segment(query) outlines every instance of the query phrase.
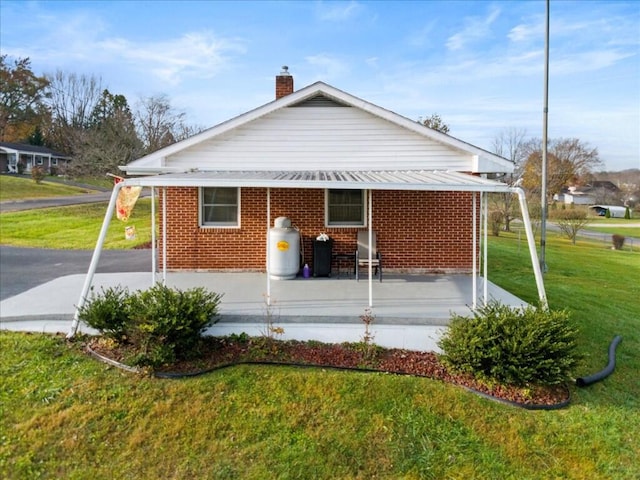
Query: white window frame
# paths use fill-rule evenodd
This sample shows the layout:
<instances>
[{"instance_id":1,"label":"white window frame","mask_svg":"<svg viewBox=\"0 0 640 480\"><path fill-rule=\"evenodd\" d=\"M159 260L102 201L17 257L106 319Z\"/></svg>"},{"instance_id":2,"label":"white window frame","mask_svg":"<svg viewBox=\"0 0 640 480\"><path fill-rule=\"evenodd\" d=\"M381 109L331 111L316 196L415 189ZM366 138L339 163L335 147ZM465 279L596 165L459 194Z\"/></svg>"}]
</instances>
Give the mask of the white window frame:
<instances>
[{"instance_id":1,"label":"white window frame","mask_svg":"<svg viewBox=\"0 0 640 480\"><path fill-rule=\"evenodd\" d=\"M58 164L58 159L53 157L51 159L51 165L53 166L57 166Z\"/></svg>"},{"instance_id":2,"label":"white window frame","mask_svg":"<svg viewBox=\"0 0 640 480\"><path fill-rule=\"evenodd\" d=\"M44 157L40 155L36 155L35 158L35 164L39 166L44 165Z\"/></svg>"},{"instance_id":3,"label":"white window frame","mask_svg":"<svg viewBox=\"0 0 640 480\"><path fill-rule=\"evenodd\" d=\"M362 211L362 219L363 219L361 223L330 223L329 212L329 194L330 190L344 190L343 189L336 189L325 189L325 226L332 228L361 228L367 226L367 204L368 198L367 191L363 189L359 190L361 193L363 198Z\"/></svg>"},{"instance_id":4,"label":"white window frame","mask_svg":"<svg viewBox=\"0 0 640 480\"><path fill-rule=\"evenodd\" d=\"M233 229L240 228L241 224L241 187L224 187L199 187L199 198L198 202L199 222L199 226L202 228L228 228ZM203 201L205 188L225 188L231 189L235 188L237 191L237 223L219 222L204 223L204 205Z\"/></svg>"}]
</instances>

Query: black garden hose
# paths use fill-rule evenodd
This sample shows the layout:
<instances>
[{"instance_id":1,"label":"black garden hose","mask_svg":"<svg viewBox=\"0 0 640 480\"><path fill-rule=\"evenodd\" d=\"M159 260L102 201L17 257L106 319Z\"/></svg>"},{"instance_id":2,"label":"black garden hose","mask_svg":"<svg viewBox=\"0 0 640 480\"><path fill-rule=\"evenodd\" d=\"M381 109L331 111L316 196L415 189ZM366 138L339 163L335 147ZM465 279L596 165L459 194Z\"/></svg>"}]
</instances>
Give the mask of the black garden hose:
<instances>
[{"instance_id":1,"label":"black garden hose","mask_svg":"<svg viewBox=\"0 0 640 480\"><path fill-rule=\"evenodd\" d=\"M581 377L576 379L576 385L579 387L585 387L602 380L608 376L614 371L616 362L615 355L615 351L617 346L623 338L619 335L615 336L610 345L608 354L609 356L609 361L607 366L602 370L596 373L586 377Z\"/></svg>"}]
</instances>

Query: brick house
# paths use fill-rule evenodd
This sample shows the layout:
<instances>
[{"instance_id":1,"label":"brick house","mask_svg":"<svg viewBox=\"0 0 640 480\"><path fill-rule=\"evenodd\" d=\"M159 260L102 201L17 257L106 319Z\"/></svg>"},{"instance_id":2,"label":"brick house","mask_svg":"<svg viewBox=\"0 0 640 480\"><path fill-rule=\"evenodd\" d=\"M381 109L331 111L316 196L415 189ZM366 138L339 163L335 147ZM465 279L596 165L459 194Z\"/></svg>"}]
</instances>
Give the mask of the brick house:
<instances>
[{"instance_id":1,"label":"brick house","mask_svg":"<svg viewBox=\"0 0 640 480\"><path fill-rule=\"evenodd\" d=\"M165 284L168 272L225 275L229 284L266 272L266 305L272 305L271 284L275 243L270 236L277 219L286 216L299 231L300 247L294 254L302 257L296 268L298 274L303 264L314 265L313 241L323 232L333 240L331 253L342 257L355 256L358 232L367 231L370 239L375 231L385 272L418 278L415 274L461 274L470 282L469 295L459 307L475 307L481 282L485 302L489 299L487 275L487 193L517 194L540 302L547 300L523 190L488 178L513 171L510 161L363 100L319 81L294 92L293 79L285 67L276 78L276 100L121 167L129 177L115 186L79 301L70 334L78 327L78 312L89 293L106 233L121 190L130 187L150 187L153 195L159 194L160 240L155 239L155 222L152 229L152 274L155 282L159 259ZM355 283L335 281L335 291L323 299L360 324L359 316L352 311L366 305L364 298L347 299L354 291L363 292ZM281 282L273 288L279 292L278 306L296 319L299 305L307 315L301 298L313 289L311 282ZM424 316L418 298L400 288L399 296L381 308L396 318L399 306L414 305L420 318ZM248 283L237 304L261 310L262 305ZM368 307L374 306L372 267L368 271ZM298 292L290 303L280 301L286 290ZM327 332L343 328L333 323L325 325ZM378 285L396 291L391 280ZM257 272L234 276L233 272ZM451 284L457 294L462 290Z\"/></svg>"},{"instance_id":2,"label":"brick house","mask_svg":"<svg viewBox=\"0 0 640 480\"><path fill-rule=\"evenodd\" d=\"M377 234L377 247L384 255L384 270L408 273L472 273L474 253L473 217L479 213L480 200L473 197L479 192L508 191L508 186L481 177L512 172L512 162L320 82L294 92L293 78L285 68L276 78L276 100L122 167L128 175L148 175L137 184L165 186L165 205L166 265L168 269L207 270L266 270L265 227L277 217L288 217L302 234L303 263L312 264L312 240L323 231L334 240L333 253L353 253L356 243L356 232L371 227Z\"/></svg>"}]
</instances>

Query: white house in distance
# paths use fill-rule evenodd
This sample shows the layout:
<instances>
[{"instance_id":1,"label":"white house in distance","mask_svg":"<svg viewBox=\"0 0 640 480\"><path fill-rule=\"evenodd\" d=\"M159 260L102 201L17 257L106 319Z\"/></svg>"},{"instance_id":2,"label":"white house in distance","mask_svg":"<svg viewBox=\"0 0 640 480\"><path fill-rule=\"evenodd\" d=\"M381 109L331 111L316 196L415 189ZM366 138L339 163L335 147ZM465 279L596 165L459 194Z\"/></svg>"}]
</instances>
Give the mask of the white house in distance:
<instances>
[{"instance_id":1,"label":"white house in distance","mask_svg":"<svg viewBox=\"0 0 640 480\"><path fill-rule=\"evenodd\" d=\"M0 173L30 173L33 167L37 167L42 168L46 173L55 174L63 168L71 161L70 157L43 146L38 146L20 143L0 142Z\"/></svg>"},{"instance_id":2,"label":"white house in distance","mask_svg":"<svg viewBox=\"0 0 640 480\"><path fill-rule=\"evenodd\" d=\"M375 236L385 274L470 275L475 279L480 269L483 224L486 233L486 194L494 192L518 194L528 237L533 269L541 300L546 301L523 191L485 177L514 171L510 161L319 81L295 91L291 74L285 66L276 79L275 100L121 167L129 177L116 186L109 207L112 212L119 189L129 186L151 187L160 192L160 224L159 260L163 271L224 272L266 272L268 302L274 257L291 254L296 259L293 276L300 273L304 264L314 267L314 240L322 232L332 239L330 262L342 258L352 263L359 232L367 232L369 241ZM300 236L300 251L272 248L269 231L280 217L287 217ZM88 291L95 266L93 260L83 294ZM372 269L369 269L369 304L372 305ZM94 260L102 247L99 239Z\"/></svg>"}]
</instances>

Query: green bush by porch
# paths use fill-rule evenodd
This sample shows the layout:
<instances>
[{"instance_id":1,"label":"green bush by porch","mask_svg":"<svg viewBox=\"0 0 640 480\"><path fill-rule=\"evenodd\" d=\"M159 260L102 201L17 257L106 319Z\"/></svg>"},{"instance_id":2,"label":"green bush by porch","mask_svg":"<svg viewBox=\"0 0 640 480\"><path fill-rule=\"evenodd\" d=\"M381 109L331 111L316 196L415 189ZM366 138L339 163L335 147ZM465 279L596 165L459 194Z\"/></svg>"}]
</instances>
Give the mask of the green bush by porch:
<instances>
[{"instance_id":1,"label":"green bush by porch","mask_svg":"<svg viewBox=\"0 0 640 480\"><path fill-rule=\"evenodd\" d=\"M444 350L443 361L456 370L471 374L480 379L496 382L521 386L534 385L552 385L564 383L575 376L573 371L578 362L577 347L577 329L569 319L567 311L549 311L544 308L529 306L522 308L513 308L493 301L473 312L471 317L452 315L452 321L438 344Z\"/></svg>"},{"instance_id":2,"label":"green bush by porch","mask_svg":"<svg viewBox=\"0 0 640 480\"><path fill-rule=\"evenodd\" d=\"M79 312L79 319L111 339L131 346L131 358L127 360L136 365L156 367L193 354L193 350L204 331L218 321L217 314L221 295L199 287L183 291L157 284L150 289L133 293L119 287L105 289L98 294L94 292Z\"/></svg>"}]
</instances>

